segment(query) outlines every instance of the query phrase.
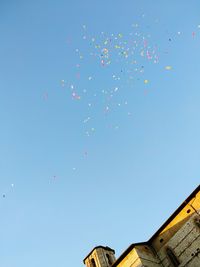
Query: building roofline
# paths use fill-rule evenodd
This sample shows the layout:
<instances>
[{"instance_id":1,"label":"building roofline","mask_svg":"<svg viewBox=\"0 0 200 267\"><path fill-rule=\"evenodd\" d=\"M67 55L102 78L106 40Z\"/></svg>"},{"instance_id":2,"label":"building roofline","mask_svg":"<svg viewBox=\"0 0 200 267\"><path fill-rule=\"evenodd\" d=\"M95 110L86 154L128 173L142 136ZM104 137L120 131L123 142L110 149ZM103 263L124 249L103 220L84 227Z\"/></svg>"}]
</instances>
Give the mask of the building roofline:
<instances>
[{"instance_id":1,"label":"building roofline","mask_svg":"<svg viewBox=\"0 0 200 267\"><path fill-rule=\"evenodd\" d=\"M147 241L151 243L156 236L159 235L160 231L161 233L163 229L164 230L167 225L176 217L185 206L189 203L192 198L196 196L196 195L200 190L200 184L186 199L175 211L164 223L153 235L153 236Z\"/></svg>"},{"instance_id":2,"label":"building roofline","mask_svg":"<svg viewBox=\"0 0 200 267\"><path fill-rule=\"evenodd\" d=\"M140 242L138 243L134 243L129 246L119 257L112 265L112 267L118 266L117 265L118 263L122 261L125 257L133 248L137 246L148 245L148 242Z\"/></svg>"},{"instance_id":3,"label":"building roofline","mask_svg":"<svg viewBox=\"0 0 200 267\"><path fill-rule=\"evenodd\" d=\"M85 260L90 256L95 249L101 248L105 250L112 251L115 255L115 250L114 250L107 246L103 247L105 246L98 246L94 247L90 253L84 258L83 262L85 265Z\"/></svg>"},{"instance_id":4,"label":"building roofline","mask_svg":"<svg viewBox=\"0 0 200 267\"><path fill-rule=\"evenodd\" d=\"M200 190L200 184L187 198L175 211L164 223L155 233L149 240L145 242L135 243L131 244L119 257L112 265L112 267L116 267L118 263L122 261L126 256L135 246L144 245L150 245L154 238L170 223L178 214L190 201Z\"/></svg>"}]
</instances>

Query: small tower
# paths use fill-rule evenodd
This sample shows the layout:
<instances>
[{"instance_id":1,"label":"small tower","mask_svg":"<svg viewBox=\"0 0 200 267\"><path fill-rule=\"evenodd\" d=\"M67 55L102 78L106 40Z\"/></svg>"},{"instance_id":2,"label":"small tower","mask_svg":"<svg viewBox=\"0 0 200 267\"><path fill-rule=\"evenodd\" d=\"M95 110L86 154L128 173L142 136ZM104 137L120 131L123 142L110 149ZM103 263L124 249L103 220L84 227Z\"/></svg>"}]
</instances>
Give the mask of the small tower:
<instances>
[{"instance_id":1,"label":"small tower","mask_svg":"<svg viewBox=\"0 0 200 267\"><path fill-rule=\"evenodd\" d=\"M114 250L106 246L107 247L101 246L97 246L87 255L83 261L86 266L87 267L110 267L115 261L115 255L114 257L115 252Z\"/></svg>"}]
</instances>

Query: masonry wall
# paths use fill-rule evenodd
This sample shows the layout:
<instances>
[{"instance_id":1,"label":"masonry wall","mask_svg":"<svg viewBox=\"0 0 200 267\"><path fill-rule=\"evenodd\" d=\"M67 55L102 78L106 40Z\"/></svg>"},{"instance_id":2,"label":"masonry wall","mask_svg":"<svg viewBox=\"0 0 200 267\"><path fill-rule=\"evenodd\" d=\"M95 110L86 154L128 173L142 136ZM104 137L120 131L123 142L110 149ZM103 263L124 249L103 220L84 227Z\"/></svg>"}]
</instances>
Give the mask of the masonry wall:
<instances>
[{"instance_id":1,"label":"masonry wall","mask_svg":"<svg viewBox=\"0 0 200 267\"><path fill-rule=\"evenodd\" d=\"M183 267L200 267L200 192L198 192L184 207L167 225L164 229L150 240L149 245L144 245L140 244L135 246L131 252L116 266L118 267L160 267L158 266L167 267L172 267L176 266ZM167 249L171 249L170 250L175 258L179 263L173 263L173 257L167 254Z\"/></svg>"},{"instance_id":2,"label":"masonry wall","mask_svg":"<svg viewBox=\"0 0 200 267\"><path fill-rule=\"evenodd\" d=\"M142 267L142 264L137 252L134 248L129 252L129 254L116 266L119 267Z\"/></svg>"},{"instance_id":3,"label":"masonry wall","mask_svg":"<svg viewBox=\"0 0 200 267\"><path fill-rule=\"evenodd\" d=\"M135 249L136 250L141 262L142 266L151 267L157 267L161 266L160 264L160 260L155 252L150 246L146 245L138 245L140 246L136 246ZM135 265L134 265L130 267L135 267Z\"/></svg>"},{"instance_id":4,"label":"masonry wall","mask_svg":"<svg viewBox=\"0 0 200 267\"><path fill-rule=\"evenodd\" d=\"M87 267L93 267L91 261L93 258L95 261L95 263L97 267L106 267L106 264L103 258L103 261L101 255L99 260L99 256L96 249L95 249L86 260L85 263ZM102 262L99 261L102 260Z\"/></svg>"},{"instance_id":5,"label":"masonry wall","mask_svg":"<svg viewBox=\"0 0 200 267\"><path fill-rule=\"evenodd\" d=\"M178 266L183 267L185 266L190 267L200 267L200 192L199 192L185 206L161 232L160 234L153 239L151 243L152 247L156 250L162 264L162 266L171 267L175 266L170 259L166 252L167 248L171 249L171 250L180 262Z\"/></svg>"},{"instance_id":6,"label":"masonry wall","mask_svg":"<svg viewBox=\"0 0 200 267\"><path fill-rule=\"evenodd\" d=\"M190 202L185 205L182 209L168 224L152 241L152 244L154 248L158 251L165 243L169 241L173 236L185 223L196 211L200 209L200 192L198 192L190 201Z\"/></svg>"},{"instance_id":7,"label":"masonry wall","mask_svg":"<svg viewBox=\"0 0 200 267\"><path fill-rule=\"evenodd\" d=\"M113 265L117 267L172 267L176 266L181 267L200 267L200 191L195 195L193 194L188 203L184 202L184 204L172 216L148 242L132 245L133 249L118 263L118 261ZM107 251L100 248L94 250L86 260L85 262L87 267L91 267L91 258L95 259L96 267L108 267L109 265L106 256ZM114 254L110 251L110 257L111 255L114 262Z\"/></svg>"},{"instance_id":8,"label":"masonry wall","mask_svg":"<svg viewBox=\"0 0 200 267\"><path fill-rule=\"evenodd\" d=\"M91 260L94 259L95 261L96 267L107 267L111 265L108 262L108 260L106 256L107 253L110 257L112 264L115 260L115 257L113 252L109 250L106 250L102 248L96 248L98 249L94 249L94 250L85 261L85 265L88 267L93 267Z\"/></svg>"},{"instance_id":9,"label":"masonry wall","mask_svg":"<svg viewBox=\"0 0 200 267\"><path fill-rule=\"evenodd\" d=\"M98 248L96 251L99 264L101 263L102 264L98 266L102 267L106 267L110 265L107 259L106 255L107 253L110 257L112 263L114 263L115 259L115 257L113 253L114 252L108 251L110 250L106 251L102 248Z\"/></svg>"},{"instance_id":10,"label":"masonry wall","mask_svg":"<svg viewBox=\"0 0 200 267\"><path fill-rule=\"evenodd\" d=\"M171 261L169 256L167 255L166 250L168 247L172 250L174 254L180 262L180 267L188 266L195 267L199 267L200 265L200 226L198 226L196 222L200 217L200 216L195 213L188 220L173 236L168 242L167 241L158 252L158 255L164 267L172 267L174 266Z\"/></svg>"}]
</instances>

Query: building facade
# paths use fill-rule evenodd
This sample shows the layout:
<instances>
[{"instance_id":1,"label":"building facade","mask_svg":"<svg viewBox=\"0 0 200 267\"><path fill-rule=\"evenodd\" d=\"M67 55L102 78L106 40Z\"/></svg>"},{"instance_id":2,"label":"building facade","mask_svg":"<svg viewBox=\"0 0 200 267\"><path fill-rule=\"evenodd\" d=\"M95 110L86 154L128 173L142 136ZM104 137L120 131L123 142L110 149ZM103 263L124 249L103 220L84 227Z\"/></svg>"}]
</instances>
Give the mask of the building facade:
<instances>
[{"instance_id":1,"label":"building facade","mask_svg":"<svg viewBox=\"0 0 200 267\"><path fill-rule=\"evenodd\" d=\"M169 218L148 241L130 245L116 261L115 256L115 251L108 247L99 246L94 248L83 261L86 267L160 267L200 267L200 186L198 186L192 193Z\"/></svg>"}]
</instances>

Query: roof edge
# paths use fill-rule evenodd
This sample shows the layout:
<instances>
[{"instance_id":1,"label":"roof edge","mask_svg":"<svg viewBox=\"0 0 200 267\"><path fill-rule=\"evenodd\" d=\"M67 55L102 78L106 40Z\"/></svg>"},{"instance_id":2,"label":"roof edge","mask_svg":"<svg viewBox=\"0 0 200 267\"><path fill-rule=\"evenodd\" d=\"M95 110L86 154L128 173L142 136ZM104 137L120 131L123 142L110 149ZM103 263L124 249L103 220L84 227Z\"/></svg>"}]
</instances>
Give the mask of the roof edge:
<instances>
[{"instance_id":1,"label":"roof edge","mask_svg":"<svg viewBox=\"0 0 200 267\"><path fill-rule=\"evenodd\" d=\"M148 241L146 242L140 242L131 244L119 257L120 258L116 258L118 259L113 263L111 267L113 267L117 266L118 263L122 261L120 260L123 260L125 257L134 247L139 246L145 245L149 245Z\"/></svg>"},{"instance_id":2,"label":"roof edge","mask_svg":"<svg viewBox=\"0 0 200 267\"><path fill-rule=\"evenodd\" d=\"M155 233L148 241L144 242L134 243L129 246L117 259L113 264L112 267L116 267L119 262L124 259L127 254L136 246L143 245L151 245L153 239L169 224L178 214L190 201L192 198L196 196L196 195L200 190L200 184L186 199L175 211L164 223Z\"/></svg>"},{"instance_id":3,"label":"roof edge","mask_svg":"<svg viewBox=\"0 0 200 267\"><path fill-rule=\"evenodd\" d=\"M106 250L111 251L115 254L115 250L114 250L107 246L103 246L99 245L101 246L97 246L93 248L87 256L83 259L83 263L85 264L85 260L92 254L95 249L101 248Z\"/></svg>"},{"instance_id":4,"label":"roof edge","mask_svg":"<svg viewBox=\"0 0 200 267\"><path fill-rule=\"evenodd\" d=\"M151 243L156 236L159 235L160 232L174 219L185 206L189 203L192 198L196 196L196 195L200 190L200 184L186 199L172 214L161 226L153 235L153 236L147 241Z\"/></svg>"}]
</instances>

